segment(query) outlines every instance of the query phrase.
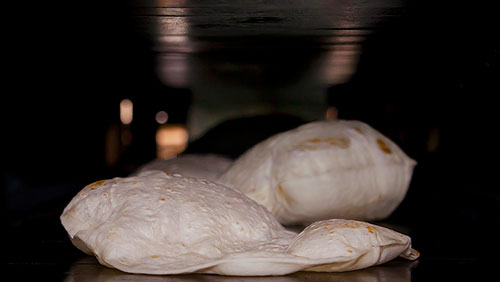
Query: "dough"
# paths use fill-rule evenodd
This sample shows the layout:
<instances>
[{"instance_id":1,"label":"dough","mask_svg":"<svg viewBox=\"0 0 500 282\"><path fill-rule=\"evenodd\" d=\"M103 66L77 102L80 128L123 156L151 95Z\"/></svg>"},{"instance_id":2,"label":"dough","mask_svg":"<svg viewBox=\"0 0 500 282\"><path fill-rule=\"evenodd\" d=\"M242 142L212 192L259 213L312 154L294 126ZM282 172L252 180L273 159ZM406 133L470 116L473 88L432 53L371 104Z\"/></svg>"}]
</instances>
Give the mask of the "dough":
<instances>
[{"instance_id":1,"label":"dough","mask_svg":"<svg viewBox=\"0 0 500 282\"><path fill-rule=\"evenodd\" d=\"M165 160L156 159L140 167L135 174L140 174L147 171L156 170L160 170L174 174L176 173L191 177L200 178L213 181L217 179L221 174L225 172L232 163L232 159L223 156L212 154L187 154L185 155L180 155L174 158Z\"/></svg>"},{"instance_id":2,"label":"dough","mask_svg":"<svg viewBox=\"0 0 500 282\"><path fill-rule=\"evenodd\" d=\"M95 255L101 264L127 272L151 274L206 273L229 275L283 275L301 270L310 271L347 271L384 263L398 256L414 260L419 254L411 248L410 237L385 228L362 222L348 220L334 219L314 223L299 234L285 230L265 208L236 190L212 182L159 171L150 171L137 176L99 181L88 185L72 199L61 216L61 221L75 246L88 254Z\"/></svg>"},{"instance_id":3,"label":"dough","mask_svg":"<svg viewBox=\"0 0 500 282\"><path fill-rule=\"evenodd\" d=\"M242 191L251 198L264 206L283 224L308 224L315 221L332 218L341 218L370 221L383 219L390 215L403 199L407 191L416 162L408 157L396 144L365 123L358 121L335 120L313 122L274 136L256 145L241 156L235 162L221 177L218 182Z\"/></svg>"}]
</instances>

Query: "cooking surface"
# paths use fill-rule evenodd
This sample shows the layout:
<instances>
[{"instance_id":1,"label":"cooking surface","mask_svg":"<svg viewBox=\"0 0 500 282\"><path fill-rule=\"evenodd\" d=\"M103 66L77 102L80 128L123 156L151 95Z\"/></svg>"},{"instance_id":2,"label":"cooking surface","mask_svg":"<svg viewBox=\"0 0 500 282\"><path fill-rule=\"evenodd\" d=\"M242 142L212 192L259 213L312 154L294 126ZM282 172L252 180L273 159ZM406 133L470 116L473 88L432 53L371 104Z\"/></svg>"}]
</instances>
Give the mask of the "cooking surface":
<instances>
[{"instance_id":1,"label":"cooking surface","mask_svg":"<svg viewBox=\"0 0 500 282\"><path fill-rule=\"evenodd\" d=\"M489 278L494 272L497 261L495 250L497 248L493 234L494 222L476 221L469 218L473 213L464 216L460 214L464 209L448 213L432 215L423 209L418 211L414 217L409 214L401 214L401 209L396 212L395 217L404 216L405 218L397 220L394 216L380 224L411 236L414 247L421 252L421 257L416 261L409 261L398 258L386 264L362 270L343 273L315 273L301 272L285 276L271 277L232 277L196 274L167 276L141 275L129 274L100 265L94 257L88 256L72 245L60 223L58 218L64 206L69 201L69 197L63 197L47 206L31 210L28 216L13 218L8 222L8 231L1 234L5 244L1 255L3 275L17 281L33 281L33 279L51 281L221 281L377 281L439 281L447 279L454 281L466 281ZM407 226L390 223L391 221L407 222ZM436 210L432 203L427 203L427 208ZM294 228L300 231L300 226Z\"/></svg>"},{"instance_id":2,"label":"cooking surface","mask_svg":"<svg viewBox=\"0 0 500 282\"><path fill-rule=\"evenodd\" d=\"M362 282L374 281L382 281L407 282L411 280L411 270L416 264L415 262L399 261L394 261L385 265L357 271L330 274L324 273L300 272L285 276L267 277L231 277L212 275L193 274L189 275L164 276L138 275L127 274L119 271L100 266L94 258L84 258L72 264L71 269L68 271L66 281L132 281L164 281L168 282L179 281L221 281L230 282L261 281L278 281L282 282L303 281L358 281Z\"/></svg>"},{"instance_id":3,"label":"cooking surface","mask_svg":"<svg viewBox=\"0 0 500 282\"><path fill-rule=\"evenodd\" d=\"M200 1L107 1L98 7L76 3L41 3L12 10L14 35L6 45L15 49L6 56L10 87L2 112L6 145L2 173L2 214L6 231L1 233L5 249L1 252L2 274L16 281L43 279L50 281L179 281L185 280L384 281L477 280L488 275L498 264L498 247L495 230L499 225L499 196L495 177L498 169L485 160L496 159L498 146L495 142L497 103L488 98L499 93L499 64L498 17L490 15L497 10L469 5L397 0L357 1ZM416 264L399 260L370 269L341 274L299 273L283 277L245 278L204 275L160 276L136 276L105 268L75 248L70 242L58 218L66 204L83 186L96 180L127 175L138 165L155 158L154 127L144 120L165 103L172 122L188 124L191 137L205 136L187 150L193 152L215 152L235 156L266 135L293 127L305 121L323 118L327 107L336 106L341 118L362 120L369 123L394 140L418 163L408 194L402 204L383 224L410 235L421 256ZM104 161L106 131L118 117L117 105L123 97L137 101L133 149L114 167ZM294 114L293 119L238 120L210 131L211 126L239 115L260 115L269 113ZM219 146L229 140L237 145Z\"/></svg>"},{"instance_id":4,"label":"cooking surface","mask_svg":"<svg viewBox=\"0 0 500 282\"><path fill-rule=\"evenodd\" d=\"M495 260L487 257L471 257L466 245L459 247L456 253L450 253L448 244L459 244L462 239L448 237L451 233L443 229L430 232L438 231L440 235L433 235L432 239L424 236L414 236L414 241L417 249L424 251L420 259L416 261L409 261L398 258L386 264L361 270L342 273L318 273L300 272L285 276L269 277L234 277L196 274L167 276L141 275L129 274L100 265L94 257L88 256L79 251L69 242L55 217L48 214L28 221L14 223L16 232L11 232L9 236L5 237L10 243L5 246L2 258L4 274L16 281L32 281L36 279L51 281L178 281L331 281L424 281L446 279L457 281L467 281L474 278L479 279L488 277L495 264ZM412 234L407 227L388 225L392 228Z\"/></svg>"}]
</instances>

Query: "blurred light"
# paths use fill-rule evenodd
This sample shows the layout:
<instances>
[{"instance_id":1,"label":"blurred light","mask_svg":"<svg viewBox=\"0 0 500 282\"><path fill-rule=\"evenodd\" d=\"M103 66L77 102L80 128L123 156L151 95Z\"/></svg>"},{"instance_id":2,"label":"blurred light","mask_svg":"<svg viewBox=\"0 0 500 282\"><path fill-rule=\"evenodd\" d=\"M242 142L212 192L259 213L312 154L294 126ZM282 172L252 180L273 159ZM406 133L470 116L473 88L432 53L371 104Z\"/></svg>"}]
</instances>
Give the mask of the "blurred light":
<instances>
[{"instance_id":1,"label":"blurred light","mask_svg":"<svg viewBox=\"0 0 500 282\"><path fill-rule=\"evenodd\" d=\"M328 84L335 85L345 83L349 81L356 71L359 60L361 49L360 44L350 44L348 45L334 45L327 53L324 62L324 72L322 76L324 82Z\"/></svg>"},{"instance_id":2,"label":"blurred light","mask_svg":"<svg viewBox=\"0 0 500 282\"><path fill-rule=\"evenodd\" d=\"M162 82L169 86L182 88L189 86L189 71L190 60L188 54L180 53L165 53L157 56L158 63L157 66L157 71Z\"/></svg>"},{"instance_id":3,"label":"blurred light","mask_svg":"<svg viewBox=\"0 0 500 282\"><path fill-rule=\"evenodd\" d=\"M163 125L158 128L156 135L157 153L157 157L160 159L167 159L173 156L182 152L186 149L189 135L187 130L184 126L178 125Z\"/></svg>"},{"instance_id":4,"label":"blurred light","mask_svg":"<svg viewBox=\"0 0 500 282\"><path fill-rule=\"evenodd\" d=\"M328 107L328 108L326 112L326 117L325 115L326 120L333 120L338 118L338 111L336 107L332 106Z\"/></svg>"},{"instance_id":5,"label":"blurred light","mask_svg":"<svg viewBox=\"0 0 500 282\"><path fill-rule=\"evenodd\" d=\"M133 116L133 104L130 99L125 99L120 102L120 119L123 124L129 124L132 122Z\"/></svg>"},{"instance_id":6,"label":"blurred light","mask_svg":"<svg viewBox=\"0 0 500 282\"><path fill-rule=\"evenodd\" d=\"M163 146L182 146L187 144L188 134L186 129L181 126L176 125L172 126L163 126L158 129L156 136L156 141L158 145Z\"/></svg>"},{"instance_id":7,"label":"blurred light","mask_svg":"<svg viewBox=\"0 0 500 282\"><path fill-rule=\"evenodd\" d=\"M163 111L160 111L156 113L155 120L160 124L164 124L168 121L168 117L169 117L167 112Z\"/></svg>"},{"instance_id":8,"label":"blurred light","mask_svg":"<svg viewBox=\"0 0 500 282\"><path fill-rule=\"evenodd\" d=\"M190 20L192 16L192 11L187 7L191 5L185 0L169 1L171 0L160 0L156 3L162 8L155 10L161 15L170 15L155 18L155 30L157 43L155 47L162 52L157 57L158 62L156 70L161 81L168 86L177 87L187 87L189 84L189 77L190 53L195 49L190 39Z\"/></svg>"}]
</instances>

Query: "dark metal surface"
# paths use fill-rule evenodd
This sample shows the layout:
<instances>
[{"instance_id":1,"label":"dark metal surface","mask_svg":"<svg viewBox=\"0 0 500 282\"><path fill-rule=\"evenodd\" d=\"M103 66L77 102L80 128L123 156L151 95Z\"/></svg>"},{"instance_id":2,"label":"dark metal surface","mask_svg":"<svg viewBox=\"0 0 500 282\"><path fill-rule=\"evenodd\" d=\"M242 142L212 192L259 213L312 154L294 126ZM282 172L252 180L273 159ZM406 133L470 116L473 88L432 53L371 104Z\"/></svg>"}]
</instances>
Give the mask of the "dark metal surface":
<instances>
[{"instance_id":1,"label":"dark metal surface","mask_svg":"<svg viewBox=\"0 0 500 282\"><path fill-rule=\"evenodd\" d=\"M302 64L304 59L312 61L300 71L307 73L311 72L308 84L328 84L346 82L355 72L361 49L361 45L368 37L405 12L402 0L354 1L336 1L316 0L304 2L299 0L277 1L187 1L142 1L134 16L143 30L150 33L154 42L154 49L160 53L160 75L166 83L190 85L200 84L201 75L195 73L205 70L203 57L209 57L207 63L212 64L211 70L215 72L231 72L245 76L259 72L274 84L279 84L280 74L266 71L275 67L276 72L283 72L287 70L278 64ZM185 67L178 67L179 62L185 62ZM186 75L184 79L178 78Z\"/></svg>"},{"instance_id":2,"label":"dark metal surface","mask_svg":"<svg viewBox=\"0 0 500 282\"><path fill-rule=\"evenodd\" d=\"M326 273L300 272L285 276L261 277L244 277L224 276L195 274L166 276L138 275L128 274L101 266L94 258L86 257L73 263L67 274L65 282L90 281L102 282L115 281L127 281L150 282L162 281L169 282L197 281L232 282L262 281L279 282L318 281L318 282L335 281L370 282L380 282L384 281L403 282L407 282L411 281L411 269L418 263L405 261L394 261L382 266L378 266L367 269L342 273Z\"/></svg>"},{"instance_id":3,"label":"dark metal surface","mask_svg":"<svg viewBox=\"0 0 500 282\"><path fill-rule=\"evenodd\" d=\"M197 137L208 128L232 116L239 115L265 114L274 111L292 113L308 120L321 119L325 111L326 89L331 86L348 82L357 70L364 43L377 32L396 22L406 12L401 0L363 1L334 1L316 0L312 1L288 0L287 1L148 1L139 3L134 15L139 30L150 35L152 48L157 54L156 68L158 77L166 86L191 88L193 92L190 124L192 136Z\"/></svg>"}]
</instances>

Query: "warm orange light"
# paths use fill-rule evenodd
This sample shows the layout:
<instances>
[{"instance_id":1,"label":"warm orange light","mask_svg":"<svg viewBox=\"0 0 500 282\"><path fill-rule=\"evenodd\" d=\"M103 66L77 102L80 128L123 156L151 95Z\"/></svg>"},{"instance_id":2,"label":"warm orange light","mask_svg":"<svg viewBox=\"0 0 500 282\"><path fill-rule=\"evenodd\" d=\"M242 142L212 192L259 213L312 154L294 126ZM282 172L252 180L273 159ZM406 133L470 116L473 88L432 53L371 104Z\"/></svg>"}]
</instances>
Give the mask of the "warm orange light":
<instances>
[{"instance_id":1,"label":"warm orange light","mask_svg":"<svg viewBox=\"0 0 500 282\"><path fill-rule=\"evenodd\" d=\"M133 116L133 104L131 100L127 99L123 99L120 103L120 119L123 124L129 124L132 122Z\"/></svg>"},{"instance_id":2,"label":"warm orange light","mask_svg":"<svg viewBox=\"0 0 500 282\"><path fill-rule=\"evenodd\" d=\"M163 146L179 146L187 144L188 135L187 130L180 126L163 126L158 129L156 136L156 141L158 145Z\"/></svg>"},{"instance_id":3,"label":"warm orange light","mask_svg":"<svg viewBox=\"0 0 500 282\"><path fill-rule=\"evenodd\" d=\"M186 128L180 125L163 125L158 128L156 135L157 151L157 157L160 159L166 159L171 157L184 151L187 146L189 136Z\"/></svg>"}]
</instances>

